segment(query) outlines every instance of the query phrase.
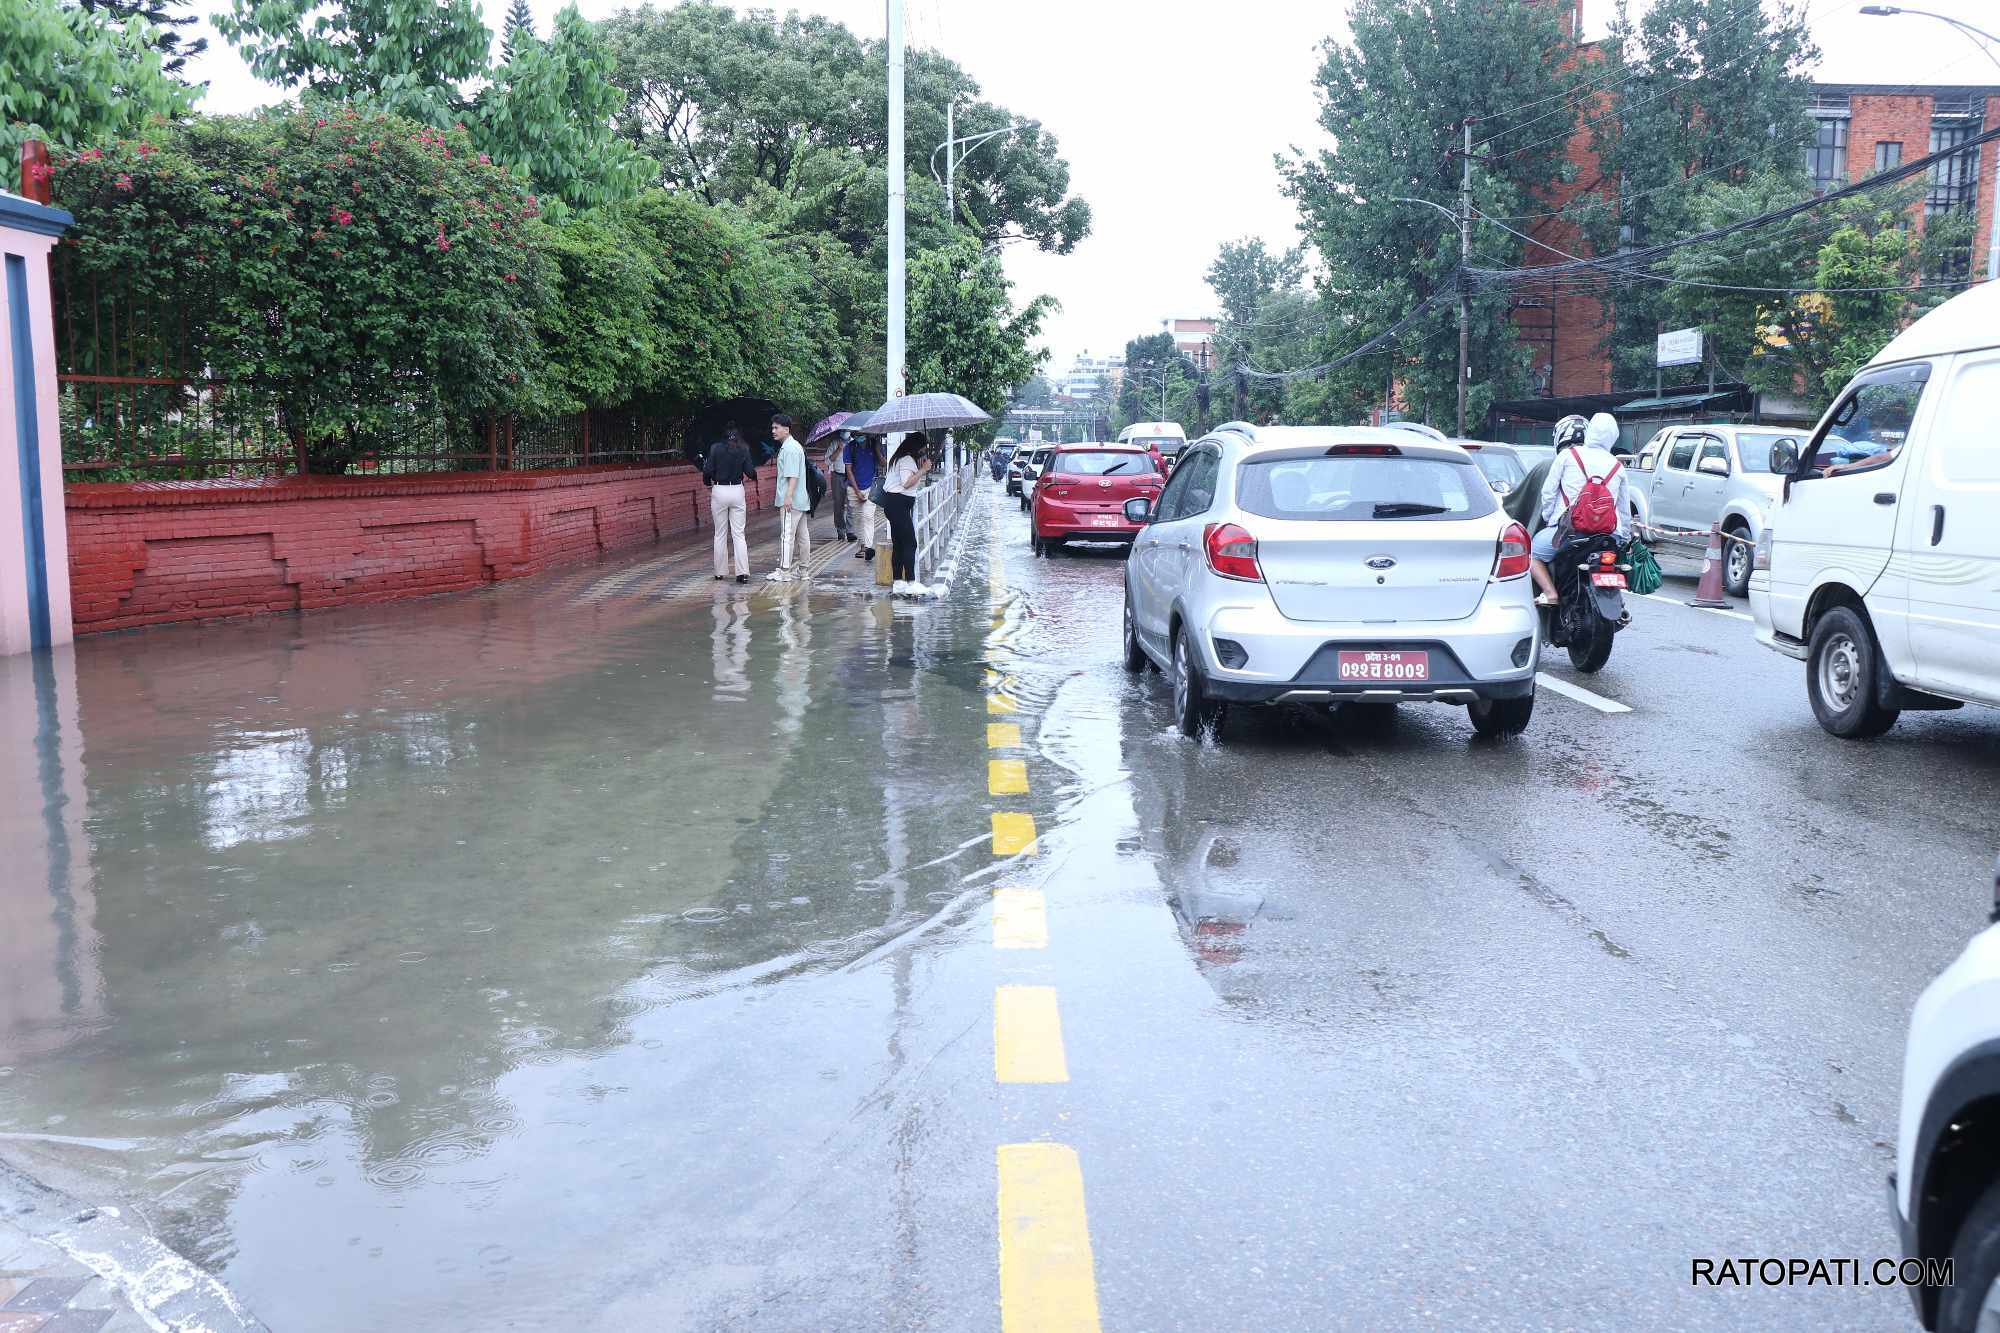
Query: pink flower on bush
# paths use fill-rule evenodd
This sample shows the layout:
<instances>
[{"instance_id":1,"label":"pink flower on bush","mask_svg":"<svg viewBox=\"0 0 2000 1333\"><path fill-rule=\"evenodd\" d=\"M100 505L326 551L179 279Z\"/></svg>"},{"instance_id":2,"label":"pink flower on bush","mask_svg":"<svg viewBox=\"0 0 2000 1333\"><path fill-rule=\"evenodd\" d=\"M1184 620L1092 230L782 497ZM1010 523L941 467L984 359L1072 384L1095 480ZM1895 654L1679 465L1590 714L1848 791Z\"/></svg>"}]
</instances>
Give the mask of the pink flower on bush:
<instances>
[{"instance_id":1,"label":"pink flower on bush","mask_svg":"<svg viewBox=\"0 0 2000 1333\"><path fill-rule=\"evenodd\" d=\"M136 147L136 151L141 157L145 157L149 156L156 151L154 147L148 143L141 142Z\"/></svg>"},{"instance_id":2,"label":"pink flower on bush","mask_svg":"<svg viewBox=\"0 0 2000 1333\"><path fill-rule=\"evenodd\" d=\"M114 179L114 185L117 190L129 193L133 188L132 178L127 174L121 173Z\"/></svg>"},{"instance_id":3,"label":"pink flower on bush","mask_svg":"<svg viewBox=\"0 0 2000 1333\"><path fill-rule=\"evenodd\" d=\"M436 249L441 252L447 251L451 248L451 244L441 223L435 242Z\"/></svg>"},{"instance_id":4,"label":"pink flower on bush","mask_svg":"<svg viewBox=\"0 0 2000 1333\"><path fill-rule=\"evenodd\" d=\"M517 276L514 272L509 272L504 275L504 280L507 282L512 283L517 281Z\"/></svg>"},{"instance_id":5,"label":"pink flower on bush","mask_svg":"<svg viewBox=\"0 0 2000 1333\"><path fill-rule=\"evenodd\" d=\"M100 160L104 155L101 149L87 149L79 154L77 160L81 162L86 162Z\"/></svg>"},{"instance_id":6,"label":"pink flower on bush","mask_svg":"<svg viewBox=\"0 0 2000 1333\"><path fill-rule=\"evenodd\" d=\"M351 224L353 216L350 211L338 208L333 208L330 213L331 218L337 225L344 226Z\"/></svg>"},{"instance_id":7,"label":"pink flower on bush","mask_svg":"<svg viewBox=\"0 0 2000 1333\"><path fill-rule=\"evenodd\" d=\"M491 165L491 157L486 153L483 152L478 155L478 161L483 165Z\"/></svg>"}]
</instances>

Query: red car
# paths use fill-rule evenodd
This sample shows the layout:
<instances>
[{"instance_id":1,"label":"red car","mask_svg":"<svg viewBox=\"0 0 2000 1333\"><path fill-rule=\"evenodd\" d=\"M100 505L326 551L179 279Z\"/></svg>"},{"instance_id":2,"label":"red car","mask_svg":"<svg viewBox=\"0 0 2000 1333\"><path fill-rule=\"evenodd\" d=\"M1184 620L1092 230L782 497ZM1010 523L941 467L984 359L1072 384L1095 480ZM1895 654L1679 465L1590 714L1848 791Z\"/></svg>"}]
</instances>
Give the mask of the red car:
<instances>
[{"instance_id":1,"label":"red car","mask_svg":"<svg viewBox=\"0 0 2000 1333\"><path fill-rule=\"evenodd\" d=\"M1131 445L1089 443L1058 447L1034 487L1031 511L1031 545L1037 554L1048 554L1071 539L1131 542L1141 526L1126 517L1123 507L1128 500L1142 498L1156 501L1166 480L1151 451Z\"/></svg>"}]
</instances>

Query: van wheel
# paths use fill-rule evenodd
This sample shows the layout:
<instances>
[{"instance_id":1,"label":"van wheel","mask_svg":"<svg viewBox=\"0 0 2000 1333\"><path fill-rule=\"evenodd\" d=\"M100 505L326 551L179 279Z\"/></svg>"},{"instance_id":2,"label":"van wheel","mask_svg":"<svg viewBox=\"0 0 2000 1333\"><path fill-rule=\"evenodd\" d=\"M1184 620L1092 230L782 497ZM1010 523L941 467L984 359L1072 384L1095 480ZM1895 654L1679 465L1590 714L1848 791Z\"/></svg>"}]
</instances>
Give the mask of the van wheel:
<instances>
[{"instance_id":1,"label":"van wheel","mask_svg":"<svg viewBox=\"0 0 2000 1333\"><path fill-rule=\"evenodd\" d=\"M1198 737L1202 732L1218 729L1223 715L1223 704L1207 698L1198 665L1193 661L1188 635L1184 629L1177 628L1174 632L1172 652L1173 670L1172 679L1175 720L1183 734L1190 737Z\"/></svg>"},{"instance_id":2,"label":"van wheel","mask_svg":"<svg viewBox=\"0 0 2000 1333\"><path fill-rule=\"evenodd\" d=\"M1896 722L1900 710L1880 706L1875 695L1882 666L1879 648L1865 619L1849 606L1839 606L1825 613L1813 630L1808 655L1807 683L1810 702L1818 721L1829 733L1844 738L1872 738L1887 732Z\"/></svg>"},{"instance_id":3,"label":"van wheel","mask_svg":"<svg viewBox=\"0 0 2000 1333\"><path fill-rule=\"evenodd\" d=\"M1938 1333L1977 1333L1984 1312L2000 1309L2000 1182L1988 1187L1960 1228L1952 1251L1953 1285L1939 1292Z\"/></svg>"},{"instance_id":4,"label":"van wheel","mask_svg":"<svg viewBox=\"0 0 2000 1333\"><path fill-rule=\"evenodd\" d=\"M1747 597L1751 577L1754 567L1754 549L1743 540L1725 540L1723 555L1723 581L1726 594L1737 597ZM1737 538L1747 538L1747 532L1741 527L1724 528L1725 535Z\"/></svg>"},{"instance_id":5,"label":"van wheel","mask_svg":"<svg viewBox=\"0 0 2000 1333\"><path fill-rule=\"evenodd\" d=\"M1490 737L1518 735L1526 729L1531 719L1534 705L1534 693L1530 693L1516 698L1475 699L1468 706L1469 717L1476 732L1481 736Z\"/></svg>"}]
</instances>

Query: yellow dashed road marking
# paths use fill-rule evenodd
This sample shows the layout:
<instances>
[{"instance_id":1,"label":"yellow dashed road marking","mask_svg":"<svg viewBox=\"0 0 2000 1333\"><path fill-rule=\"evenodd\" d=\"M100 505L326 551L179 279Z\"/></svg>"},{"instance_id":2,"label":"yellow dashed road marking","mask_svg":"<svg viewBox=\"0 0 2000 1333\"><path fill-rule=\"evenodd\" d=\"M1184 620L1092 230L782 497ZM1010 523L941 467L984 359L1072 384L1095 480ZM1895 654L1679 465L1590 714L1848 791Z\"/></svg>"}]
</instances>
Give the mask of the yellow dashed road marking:
<instances>
[{"instance_id":1,"label":"yellow dashed road marking","mask_svg":"<svg viewBox=\"0 0 2000 1333\"><path fill-rule=\"evenodd\" d=\"M1021 745L1020 725L1013 723L989 723L986 728L988 749L1017 748Z\"/></svg>"},{"instance_id":2,"label":"yellow dashed road marking","mask_svg":"<svg viewBox=\"0 0 2000 1333\"><path fill-rule=\"evenodd\" d=\"M1002 985L996 989L994 1014L995 1076L1000 1083L1061 1083L1069 1081L1055 987L1047 986Z\"/></svg>"},{"instance_id":3,"label":"yellow dashed road marking","mask_svg":"<svg viewBox=\"0 0 2000 1333\"><path fill-rule=\"evenodd\" d=\"M1010 714L1016 711L1016 702L1012 696L1002 693L992 693L987 696L987 709L990 714Z\"/></svg>"},{"instance_id":4,"label":"yellow dashed road marking","mask_svg":"<svg viewBox=\"0 0 2000 1333\"><path fill-rule=\"evenodd\" d=\"M1017 812L996 812L991 815L993 854L1003 856L1021 853L1036 854L1036 825L1031 815Z\"/></svg>"},{"instance_id":5,"label":"yellow dashed road marking","mask_svg":"<svg viewBox=\"0 0 2000 1333\"><path fill-rule=\"evenodd\" d=\"M988 783L989 793L995 795L1027 793L1028 785L1024 759L991 759L988 764Z\"/></svg>"},{"instance_id":6,"label":"yellow dashed road marking","mask_svg":"<svg viewBox=\"0 0 2000 1333\"><path fill-rule=\"evenodd\" d=\"M1079 1158L1073 1148L1055 1143L1002 1144L998 1149L999 1276L1003 1333L1097 1333L1100 1325Z\"/></svg>"},{"instance_id":7,"label":"yellow dashed road marking","mask_svg":"<svg viewBox=\"0 0 2000 1333\"><path fill-rule=\"evenodd\" d=\"M1044 894L1037 890L1002 887L995 890L993 896L993 942L996 949L1020 950L1046 948L1048 940Z\"/></svg>"}]
</instances>

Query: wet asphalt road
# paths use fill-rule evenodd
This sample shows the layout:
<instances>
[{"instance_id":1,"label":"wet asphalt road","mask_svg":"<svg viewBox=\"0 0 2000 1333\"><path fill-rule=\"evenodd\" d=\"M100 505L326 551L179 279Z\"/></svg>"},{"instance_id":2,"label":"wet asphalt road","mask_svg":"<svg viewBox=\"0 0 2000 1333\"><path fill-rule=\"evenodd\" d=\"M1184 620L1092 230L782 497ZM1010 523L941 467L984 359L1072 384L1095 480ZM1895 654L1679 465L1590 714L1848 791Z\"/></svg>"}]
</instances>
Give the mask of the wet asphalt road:
<instances>
[{"instance_id":1,"label":"wet asphalt road","mask_svg":"<svg viewBox=\"0 0 2000 1333\"><path fill-rule=\"evenodd\" d=\"M1385 728L1297 710L1239 713L1211 743L1172 731L1163 680L1119 669L1116 554L1030 558L1023 517L985 487L968 515L950 599L925 609L826 593L713 591L687 552L653 554L461 598L86 641L45 686L54 718L6 831L12 865L0 902L0 1158L132 1213L225 1280L275 1329L997 1328L996 1147L1059 1142L1081 1165L1097 1303L1106 1329L1909 1328L1907 1300L1893 1290L1692 1289L1694 1257L1876 1257L1894 1252L1881 1182L1891 1163L1903 1025L1915 994L1979 926L2000 780L2000 713L1911 714L1881 742L1838 743L1811 722L1799 666L1755 647L1745 620L1648 600L1591 690L1632 710L1610 715L1545 690L1521 741L1479 744L1460 710L1414 705ZM1000 886L1044 895L1047 948L995 950L990 895ZM996 986L1051 987L1061 1031L995 1034ZM996 1048L1031 1061L1062 1052L1066 1082L997 1083ZM995 810L1034 820L1034 855L994 854ZM1020 758L1024 792L989 792L991 758ZM32 708L34 682L12 673L5 706ZM1021 746L989 749L991 723L1019 725Z\"/></svg>"}]
</instances>

